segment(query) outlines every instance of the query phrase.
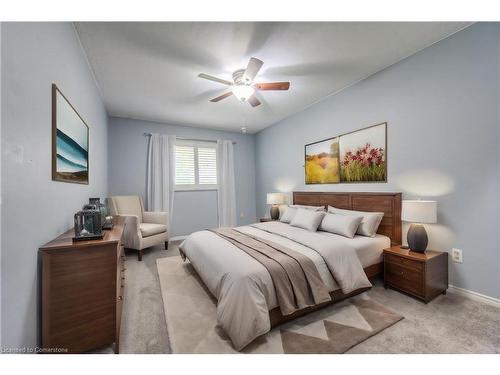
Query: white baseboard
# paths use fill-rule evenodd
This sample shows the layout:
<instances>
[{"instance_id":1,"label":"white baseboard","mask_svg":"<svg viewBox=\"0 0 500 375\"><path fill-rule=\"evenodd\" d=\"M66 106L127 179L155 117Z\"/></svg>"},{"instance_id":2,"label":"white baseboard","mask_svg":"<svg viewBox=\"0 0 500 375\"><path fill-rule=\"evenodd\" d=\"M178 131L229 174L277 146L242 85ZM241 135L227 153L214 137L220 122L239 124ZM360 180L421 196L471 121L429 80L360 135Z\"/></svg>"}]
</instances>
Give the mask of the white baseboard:
<instances>
[{"instance_id":1,"label":"white baseboard","mask_svg":"<svg viewBox=\"0 0 500 375\"><path fill-rule=\"evenodd\" d=\"M500 308L500 299L498 299L485 295L469 290L463 288L457 287L453 285L449 285L449 292L455 293L471 299L474 300L488 304Z\"/></svg>"}]
</instances>

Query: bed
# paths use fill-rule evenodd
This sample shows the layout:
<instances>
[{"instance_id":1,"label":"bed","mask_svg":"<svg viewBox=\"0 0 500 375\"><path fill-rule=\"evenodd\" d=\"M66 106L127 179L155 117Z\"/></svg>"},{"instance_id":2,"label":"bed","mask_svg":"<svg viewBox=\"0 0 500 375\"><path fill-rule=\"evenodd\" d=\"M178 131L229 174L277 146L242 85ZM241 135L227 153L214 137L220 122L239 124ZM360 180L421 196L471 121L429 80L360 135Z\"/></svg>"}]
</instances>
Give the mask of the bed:
<instances>
[{"instance_id":1,"label":"bed","mask_svg":"<svg viewBox=\"0 0 500 375\"><path fill-rule=\"evenodd\" d=\"M312 206L332 206L342 209L375 212L383 212L384 216L374 237L356 236L352 239L326 232L312 232L280 222L266 222L235 228L239 233L276 244L303 256L313 263L328 290L329 298L285 314L282 305L279 301L279 294L269 270L230 241L209 230L196 232L187 237L180 246L181 255L190 262L208 289L217 300L217 321L231 340L236 350L240 350L275 326L284 322L365 291L371 287L370 280L383 272L382 250L392 245L401 244L401 193L341 193L319 192L293 192L293 204Z\"/></svg>"}]
</instances>

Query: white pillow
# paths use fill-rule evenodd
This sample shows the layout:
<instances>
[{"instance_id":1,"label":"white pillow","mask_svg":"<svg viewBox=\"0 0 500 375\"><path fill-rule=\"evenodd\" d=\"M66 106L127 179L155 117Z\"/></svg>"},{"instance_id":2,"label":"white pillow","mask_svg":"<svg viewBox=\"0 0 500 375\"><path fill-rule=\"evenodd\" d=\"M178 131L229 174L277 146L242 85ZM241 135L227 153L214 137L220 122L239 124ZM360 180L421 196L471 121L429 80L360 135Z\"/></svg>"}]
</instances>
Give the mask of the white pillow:
<instances>
[{"instance_id":1,"label":"white pillow","mask_svg":"<svg viewBox=\"0 0 500 375\"><path fill-rule=\"evenodd\" d=\"M325 211L325 207L323 206L317 206L299 205L289 205L289 207L298 208L299 208L316 211L320 211L324 212Z\"/></svg>"},{"instance_id":2,"label":"white pillow","mask_svg":"<svg viewBox=\"0 0 500 375\"><path fill-rule=\"evenodd\" d=\"M287 206L284 211L279 220L284 223L290 223L291 221L295 215L298 209L296 208L291 207Z\"/></svg>"},{"instance_id":3,"label":"white pillow","mask_svg":"<svg viewBox=\"0 0 500 375\"><path fill-rule=\"evenodd\" d=\"M312 231L316 231L322 220L326 212L315 211L308 209L303 209L299 208L294 216L291 221L290 225Z\"/></svg>"},{"instance_id":4,"label":"white pillow","mask_svg":"<svg viewBox=\"0 0 500 375\"><path fill-rule=\"evenodd\" d=\"M363 219L363 216L343 215L338 214L326 213L318 229L322 231L330 232L332 233L341 235L349 238L353 238L360 224Z\"/></svg>"},{"instance_id":5,"label":"white pillow","mask_svg":"<svg viewBox=\"0 0 500 375\"><path fill-rule=\"evenodd\" d=\"M344 215L359 216L364 216L357 230L357 234L370 237L374 237L383 218L384 213L380 212L369 212L339 209L328 205L328 212L338 214Z\"/></svg>"},{"instance_id":6,"label":"white pillow","mask_svg":"<svg viewBox=\"0 0 500 375\"><path fill-rule=\"evenodd\" d=\"M285 210L281 213L280 220L282 222L286 223L290 223L299 208L308 210L325 212L324 206L316 206L294 205L288 205L290 206L285 206Z\"/></svg>"}]
</instances>

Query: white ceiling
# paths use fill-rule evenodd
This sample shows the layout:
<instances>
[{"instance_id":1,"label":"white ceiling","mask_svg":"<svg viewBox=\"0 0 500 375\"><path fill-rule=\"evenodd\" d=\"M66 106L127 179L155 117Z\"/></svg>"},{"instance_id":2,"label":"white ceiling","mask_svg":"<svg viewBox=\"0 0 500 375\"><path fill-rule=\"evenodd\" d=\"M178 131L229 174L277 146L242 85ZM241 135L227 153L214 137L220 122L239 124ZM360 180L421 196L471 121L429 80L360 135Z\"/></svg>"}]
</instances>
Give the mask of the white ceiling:
<instances>
[{"instance_id":1,"label":"white ceiling","mask_svg":"<svg viewBox=\"0 0 500 375\"><path fill-rule=\"evenodd\" d=\"M117 22L113 23L77 23L76 27L93 69L108 112L112 116L149 120L173 124L237 131L244 125L252 134L346 87L466 27L468 23L342 23L338 22L318 23L137 23ZM226 86L198 78L198 73L202 72L230 80L232 71L245 67L251 55L265 62L255 82L276 81L291 81L290 91L267 91L256 94L263 105L253 108L247 103L241 103L233 96L217 103L210 103L210 99L225 92Z\"/></svg>"}]
</instances>

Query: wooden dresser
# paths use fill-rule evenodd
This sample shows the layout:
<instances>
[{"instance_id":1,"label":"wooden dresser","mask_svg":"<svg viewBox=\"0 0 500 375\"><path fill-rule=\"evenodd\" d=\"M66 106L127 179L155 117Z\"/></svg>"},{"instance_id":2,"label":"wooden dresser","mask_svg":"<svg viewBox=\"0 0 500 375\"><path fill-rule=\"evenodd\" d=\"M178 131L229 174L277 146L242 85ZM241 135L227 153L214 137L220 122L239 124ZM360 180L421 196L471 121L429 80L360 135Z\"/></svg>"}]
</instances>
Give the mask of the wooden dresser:
<instances>
[{"instance_id":1,"label":"wooden dresser","mask_svg":"<svg viewBox=\"0 0 500 375\"><path fill-rule=\"evenodd\" d=\"M401 249L398 245L384 250L384 283L386 287L391 287L402 291L420 299L427 303L441 293L445 294L448 287L448 253L428 250L424 253L415 252L405 249Z\"/></svg>"},{"instance_id":2,"label":"wooden dresser","mask_svg":"<svg viewBox=\"0 0 500 375\"><path fill-rule=\"evenodd\" d=\"M73 242L74 231L70 230L38 249L41 266L41 345L44 350L58 348L57 352L80 353L114 344L115 353L119 353L120 328L125 276L123 247L121 240L126 222L125 217L116 217L113 229L105 231L105 237L101 240L83 241Z\"/></svg>"}]
</instances>

